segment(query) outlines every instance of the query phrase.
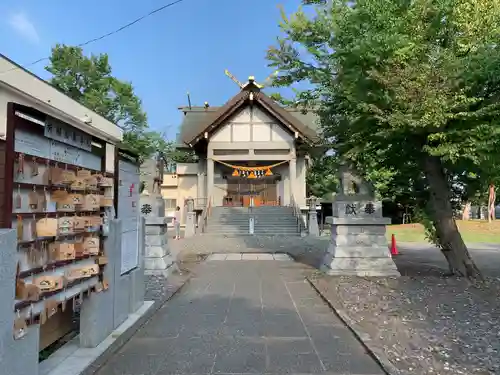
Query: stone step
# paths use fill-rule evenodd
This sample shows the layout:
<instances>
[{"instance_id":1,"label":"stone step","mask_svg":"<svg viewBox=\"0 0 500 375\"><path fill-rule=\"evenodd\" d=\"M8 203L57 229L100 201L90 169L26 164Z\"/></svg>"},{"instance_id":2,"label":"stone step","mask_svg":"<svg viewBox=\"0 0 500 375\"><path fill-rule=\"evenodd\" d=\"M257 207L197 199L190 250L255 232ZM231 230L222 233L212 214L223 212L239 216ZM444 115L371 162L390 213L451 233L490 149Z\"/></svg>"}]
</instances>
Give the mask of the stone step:
<instances>
[{"instance_id":1,"label":"stone step","mask_svg":"<svg viewBox=\"0 0 500 375\"><path fill-rule=\"evenodd\" d=\"M280 222L294 223L297 221L295 218L283 217L270 218L260 217L254 217L254 220L257 221L269 223ZM251 217L235 217L233 218L210 218L209 217L208 222L216 222L214 221L221 222L249 222L249 221Z\"/></svg>"},{"instance_id":2,"label":"stone step","mask_svg":"<svg viewBox=\"0 0 500 375\"><path fill-rule=\"evenodd\" d=\"M292 210L292 207L286 206L265 206L260 205L262 206L257 206L251 207L252 209L257 210ZM216 206L211 208L214 210L247 210L251 208L247 206L246 207L238 206L237 206Z\"/></svg>"},{"instance_id":3,"label":"stone step","mask_svg":"<svg viewBox=\"0 0 500 375\"><path fill-rule=\"evenodd\" d=\"M214 207L207 222L206 233L231 236L249 235L249 219L254 217L254 234L268 236L300 236L297 226L297 221L293 214L293 210L289 207L276 206L272 207L268 206L263 206L250 209L247 207Z\"/></svg>"},{"instance_id":4,"label":"stone step","mask_svg":"<svg viewBox=\"0 0 500 375\"><path fill-rule=\"evenodd\" d=\"M250 220L208 220L207 223L208 225L212 224L229 225L249 225ZM284 225L293 226L297 224L297 221L279 220L271 221L255 219L253 224L272 225Z\"/></svg>"},{"instance_id":5,"label":"stone step","mask_svg":"<svg viewBox=\"0 0 500 375\"><path fill-rule=\"evenodd\" d=\"M264 211L255 210L251 211L240 211L242 212L234 211L224 211L220 212L214 211L211 212L211 216L218 215L239 215L254 214L271 215L290 214L290 215L294 212L290 211Z\"/></svg>"},{"instance_id":6,"label":"stone step","mask_svg":"<svg viewBox=\"0 0 500 375\"><path fill-rule=\"evenodd\" d=\"M275 234L261 233L256 233L252 234L246 233L218 233L209 232L201 234L204 236L209 236L220 237L220 236L232 238L243 237L256 236L277 237L300 237L300 233L291 233L283 234L279 233Z\"/></svg>"},{"instance_id":7,"label":"stone step","mask_svg":"<svg viewBox=\"0 0 500 375\"><path fill-rule=\"evenodd\" d=\"M231 228L219 229L207 228L207 233L248 233L250 232L248 228L245 229L241 228ZM269 230L259 228L255 228L253 233L298 233L298 232L296 228L279 229L267 229Z\"/></svg>"},{"instance_id":8,"label":"stone step","mask_svg":"<svg viewBox=\"0 0 500 375\"><path fill-rule=\"evenodd\" d=\"M271 217L288 216L293 217L292 213L286 212L274 212L270 213L250 212L252 213L246 212L237 213L233 212L228 212L226 213L213 213L208 217L235 217L233 216L239 217L256 216Z\"/></svg>"},{"instance_id":9,"label":"stone step","mask_svg":"<svg viewBox=\"0 0 500 375\"><path fill-rule=\"evenodd\" d=\"M249 224L248 223L244 224L226 224L214 223L210 223L205 227L213 229L235 228L248 228ZM278 229L297 228L297 225L280 225L276 224L272 225L268 225L257 223L255 225L254 223L254 228L267 228L271 229L273 228Z\"/></svg>"},{"instance_id":10,"label":"stone step","mask_svg":"<svg viewBox=\"0 0 500 375\"><path fill-rule=\"evenodd\" d=\"M251 215L243 214L241 215L230 215L214 216L210 216L209 219L244 219L248 220L248 218L252 217L256 217L258 218L274 220L281 219L289 219L291 220L296 218L294 216L285 214L281 215Z\"/></svg>"},{"instance_id":11,"label":"stone step","mask_svg":"<svg viewBox=\"0 0 500 375\"><path fill-rule=\"evenodd\" d=\"M216 230L237 229L248 230L249 226L247 225L219 225L216 224L212 225L208 225L205 227L209 230ZM292 226L273 226L259 225L255 225L254 227L255 229L272 230L297 230L297 226L296 225Z\"/></svg>"},{"instance_id":12,"label":"stone step","mask_svg":"<svg viewBox=\"0 0 500 375\"><path fill-rule=\"evenodd\" d=\"M254 224L271 225L290 225L288 226L296 225L297 222L295 220L291 221L287 220L281 220L271 221L256 219L255 221L254 219ZM208 220L208 225L212 224L229 225L249 225L249 220Z\"/></svg>"}]
</instances>

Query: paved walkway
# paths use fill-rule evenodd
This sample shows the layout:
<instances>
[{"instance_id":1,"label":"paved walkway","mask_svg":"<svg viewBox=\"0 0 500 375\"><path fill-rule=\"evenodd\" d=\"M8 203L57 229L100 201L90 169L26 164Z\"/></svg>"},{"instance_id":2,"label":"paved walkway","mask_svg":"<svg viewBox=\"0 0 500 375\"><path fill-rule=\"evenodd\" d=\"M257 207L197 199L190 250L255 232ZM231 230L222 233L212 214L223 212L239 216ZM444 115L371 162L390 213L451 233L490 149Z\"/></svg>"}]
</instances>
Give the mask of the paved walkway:
<instances>
[{"instance_id":1,"label":"paved walkway","mask_svg":"<svg viewBox=\"0 0 500 375\"><path fill-rule=\"evenodd\" d=\"M283 258L279 260L246 260L250 257L236 257L232 260L217 256L199 266L195 275L182 291L159 310L155 316L96 374L101 375L229 374L336 374L379 375L384 373L349 331L305 281L302 273L303 265Z\"/></svg>"},{"instance_id":2,"label":"paved walkway","mask_svg":"<svg viewBox=\"0 0 500 375\"><path fill-rule=\"evenodd\" d=\"M291 255L300 262L317 268L320 264L328 245L329 238L325 237L320 238L308 237L304 238L280 236L273 237L261 236L245 236L237 238L215 236L198 236L178 241L170 241L170 246L175 254L181 254L180 258L190 254L208 254L214 251L227 253L242 252L285 252ZM402 275L413 276L419 274L429 274L429 269L439 269L444 272L448 272L448 266L444 257L438 249L427 243L398 243L398 248L401 253L400 256L395 257L395 261ZM499 277L500 273L500 244L480 244L468 243L468 249L473 259L485 276Z\"/></svg>"}]
</instances>

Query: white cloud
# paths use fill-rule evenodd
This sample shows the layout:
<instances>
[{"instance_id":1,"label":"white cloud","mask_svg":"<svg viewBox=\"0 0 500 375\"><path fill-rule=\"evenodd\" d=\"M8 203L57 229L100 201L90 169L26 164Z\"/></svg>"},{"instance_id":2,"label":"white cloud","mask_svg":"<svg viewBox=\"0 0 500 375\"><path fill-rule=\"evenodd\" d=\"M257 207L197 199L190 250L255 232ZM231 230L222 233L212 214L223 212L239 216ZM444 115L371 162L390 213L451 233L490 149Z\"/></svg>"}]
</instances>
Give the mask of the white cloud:
<instances>
[{"instance_id":1,"label":"white cloud","mask_svg":"<svg viewBox=\"0 0 500 375\"><path fill-rule=\"evenodd\" d=\"M31 22L26 14L22 12L18 12L11 15L8 20L9 25L19 34L23 37L30 41L37 44L40 40L38 33L33 23Z\"/></svg>"}]
</instances>

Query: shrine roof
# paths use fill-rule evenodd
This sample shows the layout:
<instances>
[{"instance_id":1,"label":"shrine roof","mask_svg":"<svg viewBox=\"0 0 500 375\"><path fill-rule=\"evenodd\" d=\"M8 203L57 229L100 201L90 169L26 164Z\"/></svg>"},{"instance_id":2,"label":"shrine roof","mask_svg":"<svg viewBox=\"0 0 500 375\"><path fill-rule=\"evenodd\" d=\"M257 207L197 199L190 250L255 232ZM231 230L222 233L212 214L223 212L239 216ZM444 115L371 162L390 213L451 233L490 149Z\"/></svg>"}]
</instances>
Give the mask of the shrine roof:
<instances>
[{"instance_id":1,"label":"shrine roof","mask_svg":"<svg viewBox=\"0 0 500 375\"><path fill-rule=\"evenodd\" d=\"M259 90L254 90L242 89L239 93L232 98L224 106L183 106L178 109L185 113L180 129L180 133L178 139L178 143L190 144L193 145L200 140L205 131L214 131L218 126L222 124L237 110L247 105L252 101L261 107L276 119L278 123L282 124L297 132L305 139L312 142L317 140L319 131L318 118L314 110L306 110L298 108L283 107Z\"/></svg>"}]
</instances>

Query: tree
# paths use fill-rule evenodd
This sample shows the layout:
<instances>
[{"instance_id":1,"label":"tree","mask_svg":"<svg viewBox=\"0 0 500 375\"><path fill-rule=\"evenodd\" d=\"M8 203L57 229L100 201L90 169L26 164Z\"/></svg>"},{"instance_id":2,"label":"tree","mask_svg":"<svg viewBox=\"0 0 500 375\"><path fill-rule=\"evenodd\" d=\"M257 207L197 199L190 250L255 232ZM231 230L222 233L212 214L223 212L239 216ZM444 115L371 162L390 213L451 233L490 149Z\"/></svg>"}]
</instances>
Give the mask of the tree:
<instances>
[{"instance_id":1,"label":"tree","mask_svg":"<svg viewBox=\"0 0 500 375\"><path fill-rule=\"evenodd\" d=\"M333 155L320 155L311 157L311 164L307 171L307 186L308 190L307 195L311 195L322 198L327 198L331 197L331 194L337 192L339 181L337 172L338 170L338 165L337 158Z\"/></svg>"},{"instance_id":2,"label":"tree","mask_svg":"<svg viewBox=\"0 0 500 375\"><path fill-rule=\"evenodd\" d=\"M143 110L141 100L135 95L132 83L121 81L112 75L112 71L107 54L92 55L88 57L83 54L82 48L57 44L52 50L49 64L45 69L52 74L50 83L65 94L112 122L120 126L124 132L123 143L138 154L142 160L158 150L163 139L158 132L149 131L146 114Z\"/></svg>"},{"instance_id":3,"label":"tree","mask_svg":"<svg viewBox=\"0 0 500 375\"><path fill-rule=\"evenodd\" d=\"M338 159L334 154L330 155L326 155L328 150L324 147L317 149L311 153L311 158L306 178L307 184L307 190L306 194L311 197L311 195L322 198L330 198L332 194L337 192L339 181L337 173L339 165ZM297 103L283 96L279 93L271 93L269 96L279 104L285 107L297 107ZM293 92L298 93L300 92L292 88Z\"/></svg>"},{"instance_id":4,"label":"tree","mask_svg":"<svg viewBox=\"0 0 500 375\"><path fill-rule=\"evenodd\" d=\"M319 112L324 133L333 140L335 151L345 160L355 165L387 196L412 196L430 235L443 252L454 274L480 278L480 273L471 258L454 219L454 206L461 194L459 186L476 189L474 185L467 185L467 179L472 174L488 182L500 158L499 100L500 96L500 3L496 0L424 0L402 1L385 0L333 1L310 0L305 2L314 6L316 15L308 16L301 8L289 18L284 15L280 25L283 35L267 54L272 66L278 68L282 74L274 80L276 86L287 86L295 82L306 81L315 87L299 93L295 101L306 103L313 100L322 104ZM477 191L468 191L471 197Z\"/></svg>"}]
</instances>

